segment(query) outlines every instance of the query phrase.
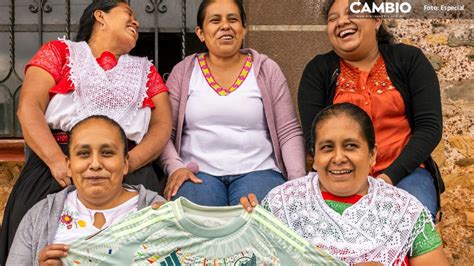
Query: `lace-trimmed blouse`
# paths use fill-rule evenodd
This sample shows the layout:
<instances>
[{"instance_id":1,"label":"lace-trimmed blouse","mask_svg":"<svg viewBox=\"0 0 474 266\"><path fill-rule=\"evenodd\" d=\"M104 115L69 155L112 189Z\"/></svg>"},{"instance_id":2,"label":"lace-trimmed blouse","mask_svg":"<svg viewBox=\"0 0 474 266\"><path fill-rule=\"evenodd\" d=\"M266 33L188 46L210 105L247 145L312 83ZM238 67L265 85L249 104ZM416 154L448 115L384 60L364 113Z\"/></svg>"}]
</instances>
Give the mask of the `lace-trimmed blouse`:
<instances>
[{"instance_id":1,"label":"lace-trimmed blouse","mask_svg":"<svg viewBox=\"0 0 474 266\"><path fill-rule=\"evenodd\" d=\"M430 216L426 215L426 213L422 212L416 223L420 226L423 225L423 233L418 235L415 239L413 244L411 253L411 257L419 256L427 253L437 248L442 245L442 241L440 236L431 223L429 223ZM329 207L338 213L342 215L343 212L348 208L359 201L363 197L360 195L355 195L347 198L343 198L339 197L333 195L328 192L322 192L322 196L325 201ZM406 256L404 262L409 266L408 256Z\"/></svg>"},{"instance_id":2,"label":"lace-trimmed blouse","mask_svg":"<svg viewBox=\"0 0 474 266\"><path fill-rule=\"evenodd\" d=\"M50 101L45 116L49 126L53 129L57 129L65 131L69 131L75 123L75 114L74 110L80 106L74 100L71 93L75 90L74 85L70 78L70 54L67 44L61 40L56 40L45 44L32 58L25 67L25 72L31 66L39 67L45 70L54 78L56 85L50 89ZM155 108L152 98L160 93L169 91L166 86L161 77L154 66L152 65L149 71L147 83L146 96L143 101L141 108L137 112L133 120L128 125L122 125L128 138L139 143L147 131L151 115L151 108ZM100 57L96 59L99 66L106 71L113 69L119 62L113 54L109 52L104 52Z\"/></svg>"},{"instance_id":3,"label":"lace-trimmed blouse","mask_svg":"<svg viewBox=\"0 0 474 266\"><path fill-rule=\"evenodd\" d=\"M369 177L369 194L364 196L360 195L344 198L338 197L326 192L321 192L318 183L318 175L312 171L308 176L290 181L271 190L262 202L262 206L273 214L281 221L297 232L314 245L324 249L336 257L348 263L367 261L383 261L387 259L380 254L393 254L389 251L404 250L396 244L407 237L406 233L410 233L407 243L412 243L407 250L408 257L416 257L427 253L442 245L441 237L435 229L429 214L415 198L404 191ZM395 258L392 265L409 265L407 256ZM390 224L392 219L395 223L395 227L389 226L387 235L384 227ZM406 218L411 216L412 220L409 225ZM399 207L394 208L396 201L400 201ZM386 210L378 208L383 206L391 208ZM414 210L421 208L421 213ZM345 249L345 253L340 252Z\"/></svg>"}]
</instances>

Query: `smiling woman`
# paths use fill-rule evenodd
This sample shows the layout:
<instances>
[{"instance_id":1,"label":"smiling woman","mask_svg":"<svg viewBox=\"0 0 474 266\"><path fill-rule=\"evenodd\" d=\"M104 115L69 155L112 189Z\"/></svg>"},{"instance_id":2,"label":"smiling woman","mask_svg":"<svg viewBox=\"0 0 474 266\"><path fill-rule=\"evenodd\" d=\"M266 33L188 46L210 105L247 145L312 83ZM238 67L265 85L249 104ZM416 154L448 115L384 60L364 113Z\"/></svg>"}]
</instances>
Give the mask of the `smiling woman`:
<instances>
[{"instance_id":1,"label":"smiling woman","mask_svg":"<svg viewBox=\"0 0 474 266\"><path fill-rule=\"evenodd\" d=\"M246 32L246 17L242 3L238 0L203 0L198 11L196 33L198 37L207 47L208 53L191 55L175 66L167 82L172 102L173 134L160 159L164 169L169 175L165 193L167 199L183 196L198 204L204 205L221 206L238 204L239 198L252 192L262 199L269 190L289 179L297 178L305 174L305 164L301 130L294 109L285 77L276 63L266 56L251 49L241 49Z\"/></svg>"},{"instance_id":2,"label":"smiling woman","mask_svg":"<svg viewBox=\"0 0 474 266\"><path fill-rule=\"evenodd\" d=\"M436 165L430 155L440 141L442 133L441 103L439 85L435 71L420 49L408 45L395 43L392 35L386 30L378 12L367 12L363 9L355 15L350 9L348 0L327 0L325 6L325 13L327 17L327 35L333 50L329 53L318 55L308 63L302 75L298 93L298 103L305 140L309 151L313 119L323 108L332 104L347 102L357 105L367 113L373 122L378 149L375 162L371 170L371 175L405 190L412 194L428 208L434 221L439 207L439 194L445 189ZM364 0L358 4L373 6L374 0Z\"/></svg>"},{"instance_id":3,"label":"smiling woman","mask_svg":"<svg viewBox=\"0 0 474 266\"><path fill-rule=\"evenodd\" d=\"M295 179L273 189L262 202L262 206L273 213L276 217L317 247L322 249L350 265L368 262L376 262L385 265L449 265L442 247L442 241L431 220L429 212L417 199L405 191L390 185L369 175L370 168L374 165L377 152L374 129L370 118L361 108L349 103L331 105L322 110L314 120L311 143L314 147L314 168L316 172L309 173L306 177ZM250 211L257 203L253 194L241 199L241 203Z\"/></svg>"},{"instance_id":4,"label":"smiling woman","mask_svg":"<svg viewBox=\"0 0 474 266\"><path fill-rule=\"evenodd\" d=\"M137 42L139 22L136 20L134 10L123 0L95 0L84 10L75 41L59 40L46 43L35 55L25 67L25 77L21 92L18 110L18 116L26 143L32 151L9 198L5 211L0 238L0 265L4 264L17 227L25 213L35 204L49 194L57 192L71 183L65 159L66 145L68 139L67 132L83 119L92 115L105 115L117 121L124 130L130 145L128 164L128 173L125 177L125 184L143 184L146 188L161 192L159 181L150 163L158 157L169 139L171 128L170 105L166 87L156 69L148 59L127 55ZM98 179L93 179L89 182L103 182Z\"/></svg>"},{"instance_id":5,"label":"smiling woman","mask_svg":"<svg viewBox=\"0 0 474 266\"><path fill-rule=\"evenodd\" d=\"M102 209L110 209L117 205L123 197L127 197L133 193L124 193L122 186L123 177L128 173L129 168L128 155L125 135L118 125L114 124L105 117L98 116L98 117L93 116L75 125L71 132L69 143L69 157L67 161L68 175L72 177L72 180L78 191L78 198L87 208ZM115 125L116 134L109 134L114 129L112 125Z\"/></svg>"},{"instance_id":6,"label":"smiling woman","mask_svg":"<svg viewBox=\"0 0 474 266\"><path fill-rule=\"evenodd\" d=\"M74 184L57 193L51 195L34 206L25 216L21 222L13 243L6 265L57 265L62 257L67 256L68 244L80 238L93 235L106 228L116 223L129 214L145 207L156 201L163 200L157 193L147 190L141 185L135 186L123 185L122 182L129 169L126 134L117 122L105 116L92 116L76 124L71 130L69 136L67 166L67 172Z\"/></svg>"},{"instance_id":7,"label":"smiling woman","mask_svg":"<svg viewBox=\"0 0 474 266\"><path fill-rule=\"evenodd\" d=\"M329 119L330 116L336 116L337 110L336 111L323 113L315 119L315 135L314 150L319 155L315 157L313 168L317 170L319 177L321 190L331 193L340 197L348 197L356 194L363 195L367 194L368 189L367 176L371 169L375 164L375 160L377 151L372 123L368 117L360 112L352 112L351 115L339 115L337 119ZM350 112L351 108L347 108L346 112Z\"/></svg>"}]
</instances>

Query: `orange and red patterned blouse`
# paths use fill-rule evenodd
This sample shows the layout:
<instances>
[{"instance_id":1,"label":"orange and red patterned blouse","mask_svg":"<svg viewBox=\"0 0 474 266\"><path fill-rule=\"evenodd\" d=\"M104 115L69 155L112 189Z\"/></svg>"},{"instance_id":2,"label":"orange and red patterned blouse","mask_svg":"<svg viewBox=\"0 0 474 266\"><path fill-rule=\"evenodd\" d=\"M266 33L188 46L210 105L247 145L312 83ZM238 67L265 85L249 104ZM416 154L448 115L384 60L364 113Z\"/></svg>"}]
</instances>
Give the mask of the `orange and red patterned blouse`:
<instances>
[{"instance_id":1,"label":"orange and red patterned blouse","mask_svg":"<svg viewBox=\"0 0 474 266\"><path fill-rule=\"evenodd\" d=\"M393 85L387 73L383 57L379 55L378 59L369 72L362 71L340 59L341 73L338 77L335 95L333 103L338 103L347 102L355 104L365 111L371 117L376 134L376 141L378 148L376 163L372 170L371 175L376 176L380 174L384 170L398 157L410 138L411 130L403 99L400 93Z\"/></svg>"}]
</instances>

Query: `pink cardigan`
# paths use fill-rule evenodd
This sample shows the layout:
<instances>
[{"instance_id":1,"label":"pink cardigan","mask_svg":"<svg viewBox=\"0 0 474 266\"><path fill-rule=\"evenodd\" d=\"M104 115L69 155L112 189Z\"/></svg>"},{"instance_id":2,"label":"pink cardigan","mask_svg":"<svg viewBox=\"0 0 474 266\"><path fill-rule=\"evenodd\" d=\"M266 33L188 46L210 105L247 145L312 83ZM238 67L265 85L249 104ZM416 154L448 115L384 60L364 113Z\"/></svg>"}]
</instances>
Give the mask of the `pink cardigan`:
<instances>
[{"instance_id":1,"label":"pink cardigan","mask_svg":"<svg viewBox=\"0 0 474 266\"><path fill-rule=\"evenodd\" d=\"M286 80L280 68L275 62L265 55L259 53L252 49L243 49L244 53L252 52L254 61L253 66L262 97L264 110L276 161L278 167L289 180L305 176L305 155L301 128L298 122L294 107ZM181 141L190 80L193 70L196 54L187 57L174 67L166 83L169 91L172 108L172 118L173 122L171 139L166 146L160 157L159 161L164 171L170 175L178 169L186 167L179 156L181 147Z\"/></svg>"}]
</instances>

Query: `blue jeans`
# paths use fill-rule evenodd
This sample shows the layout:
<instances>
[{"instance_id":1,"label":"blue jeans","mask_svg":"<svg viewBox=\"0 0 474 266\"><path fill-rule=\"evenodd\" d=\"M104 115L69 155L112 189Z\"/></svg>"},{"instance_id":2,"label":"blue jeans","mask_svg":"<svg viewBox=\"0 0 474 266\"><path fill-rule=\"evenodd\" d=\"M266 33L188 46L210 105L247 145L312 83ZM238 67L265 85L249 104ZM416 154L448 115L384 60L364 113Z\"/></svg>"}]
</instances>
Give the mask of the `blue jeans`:
<instances>
[{"instance_id":1,"label":"blue jeans","mask_svg":"<svg viewBox=\"0 0 474 266\"><path fill-rule=\"evenodd\" d=\"M432 218L434 222L436 221L437 205L437 191L435 185L434 180L430 173L424 168L418 167L409 175L403 178L396 186L408 192L415 197L430 211Z\"/></svg>"},{"instance_id":2,"label":"blue jeans","mask_svg":"<svg viewBox=\"0 0 474 266\"><path fill-rule=\"evenodd\" d=\"M246 196L250 193L254 193L260 202L265 197L270 190L279 185L283 184L286 180L282 174L273 170L261 170L239 175L219 176L215 176L200 172L196 176L204 181L202 184L196 184L190 181L186 181L182 185L173 199L182 196L199 205L212 206L223 206L238 205L241 197Z\"/></svg>"}]
</instances>

